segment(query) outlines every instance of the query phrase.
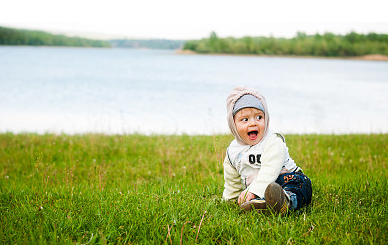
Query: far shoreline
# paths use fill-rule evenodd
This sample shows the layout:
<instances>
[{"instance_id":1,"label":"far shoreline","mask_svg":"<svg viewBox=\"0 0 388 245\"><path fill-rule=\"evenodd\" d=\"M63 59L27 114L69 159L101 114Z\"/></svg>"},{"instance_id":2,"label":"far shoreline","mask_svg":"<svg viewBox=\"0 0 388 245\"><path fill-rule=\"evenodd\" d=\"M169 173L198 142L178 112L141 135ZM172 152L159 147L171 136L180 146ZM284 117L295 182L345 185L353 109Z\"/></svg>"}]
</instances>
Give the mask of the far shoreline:
<instances>
[{"instance_id":1,"label":"far shoreline","mask_svg":"<svg viewBox=\"0 0 388 245\"><path fill-rule=\"evenodd\" d=\"M353 60L374 61L388 61L388 56L379 54L375 54L359 56L343 57L338 57L316 56L309 56L287 55L271 55L249 54L239 54L217 53L198 53L194 51L190 50L186 50L178 49L174 52L177 54L194 55L206 55L227 56L236 56L255 57L259 57L280 58L299 58L320 59L334 59Z\"/></svg>"}]
</instances>

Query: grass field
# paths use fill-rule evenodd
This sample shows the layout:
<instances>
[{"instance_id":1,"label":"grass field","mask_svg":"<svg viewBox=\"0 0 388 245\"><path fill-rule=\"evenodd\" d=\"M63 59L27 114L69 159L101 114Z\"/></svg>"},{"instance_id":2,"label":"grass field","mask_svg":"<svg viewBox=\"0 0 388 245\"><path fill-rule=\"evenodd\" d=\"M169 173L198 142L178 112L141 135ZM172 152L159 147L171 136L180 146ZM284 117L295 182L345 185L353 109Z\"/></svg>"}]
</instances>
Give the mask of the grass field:
<instances>
[{"instance_id":1,"label":"grass field","mask_svg":"<svg viewBox=\"0 0 388 245\"><path fill-rule=\"evenodd\" d=\"M232 139L231 135L203 136L81 135L0 134L0 242L6 244L103 244L107 243L146 244L280 244L388 244L387 182L388 134L361 135L287 135L286 139L292 157L311 179L313 184L313 200L311 205L285 217L255 213L241 214L238 205L221 201L223 186L223 169L222 164L226 148Z\"/></svg>"}]
</instances>

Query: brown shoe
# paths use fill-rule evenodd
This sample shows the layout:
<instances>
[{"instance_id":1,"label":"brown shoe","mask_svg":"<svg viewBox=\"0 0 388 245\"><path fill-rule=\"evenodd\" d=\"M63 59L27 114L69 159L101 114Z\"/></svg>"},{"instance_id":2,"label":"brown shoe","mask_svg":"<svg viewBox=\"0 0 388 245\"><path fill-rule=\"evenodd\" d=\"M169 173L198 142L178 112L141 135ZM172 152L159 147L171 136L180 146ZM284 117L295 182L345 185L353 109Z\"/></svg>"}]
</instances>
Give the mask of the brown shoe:
<instances>
[{"instance_id":1,"label":"brown shoe","mask_svg":"<svg viewBox=\"0 0 388 245\"><path fill-rule=\"evenodd\" d=\"M264 200L257 199L253 199L244 203L240 206L241 208L244 212L249 212L253 210L255 210L260 213L264 213L267 208L266 205L266 201Z\"/></svg>"},{"instance_id":2,"label":"brown shoe","mask_svg":"<svg viewBox=\"0 0 388 245\"><path fill-rule=\"evenodd\" d=\"M284 191L280 185L274 182L270 184L269 184L266 189L264 194L267 205L267 207L276 213L281 213L279 214L284 215L287 213L289 206L289 201Z\"/></svg>"}]
</instances>

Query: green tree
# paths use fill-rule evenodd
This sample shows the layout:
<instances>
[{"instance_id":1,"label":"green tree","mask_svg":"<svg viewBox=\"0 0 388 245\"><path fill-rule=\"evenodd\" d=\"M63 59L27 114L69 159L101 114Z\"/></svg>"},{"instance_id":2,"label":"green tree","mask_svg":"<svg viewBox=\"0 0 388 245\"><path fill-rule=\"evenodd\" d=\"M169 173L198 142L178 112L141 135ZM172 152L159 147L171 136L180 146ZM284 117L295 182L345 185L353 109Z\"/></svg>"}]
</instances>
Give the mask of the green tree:
<instances>
[{"instance_id":1,"label":"green tree","mask_svg":"<svg viewBox=\"0 0 388 245\"><path fill-rule=\"evenodd\" d=\"M295 37L290 39L269 37L253 37L247 36L237 39L231 37L227 38L219 38L215 32L212 32L209 37L198 41L188 41L185 45L185 49L190 49L200 53L222 53L245 54L289 55L306 55L335 57L342 56L356 56L370 54L381 54L388 55L388 35L372 33L365 35L352 32L344 36L331 33L317 34L310 36L302 32L298 32Z\"/></svg>"}]
</instances>

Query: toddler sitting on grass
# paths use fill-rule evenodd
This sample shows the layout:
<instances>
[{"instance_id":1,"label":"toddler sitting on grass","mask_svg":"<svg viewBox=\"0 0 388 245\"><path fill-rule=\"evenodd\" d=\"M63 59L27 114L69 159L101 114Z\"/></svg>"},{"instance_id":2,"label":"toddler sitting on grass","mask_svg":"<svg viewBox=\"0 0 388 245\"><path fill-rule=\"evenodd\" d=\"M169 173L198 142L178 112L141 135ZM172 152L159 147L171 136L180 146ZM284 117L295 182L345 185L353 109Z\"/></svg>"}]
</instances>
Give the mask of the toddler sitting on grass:
<instances>
[{"instance_id":1,"label":"toddler sitting on grass","mask_svg":"<svg viewBox=\"0 0 388 245\"><path fill-rule=\"evenodd\" d=\"M303 174L302 169L298 167L288 153L288 148L282 135L269 129L269 115L265 98L254 89L241 86L233 89L227 100L227 117L229 127L235 138L228 147L226 156L224 162L224 170L225 188L223 194L224 200L231 200L236 199L243 210L248 211L255 209L260 212L264 212L267 210L284 215L289 210L296 210L311 203L312 191L311 182L309 178Z\"/></svg>"}]
</instances>

